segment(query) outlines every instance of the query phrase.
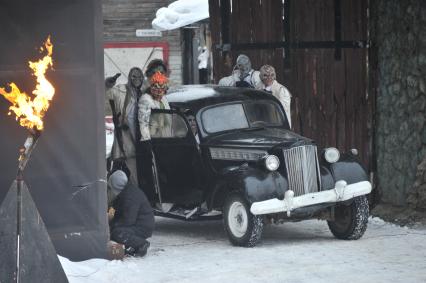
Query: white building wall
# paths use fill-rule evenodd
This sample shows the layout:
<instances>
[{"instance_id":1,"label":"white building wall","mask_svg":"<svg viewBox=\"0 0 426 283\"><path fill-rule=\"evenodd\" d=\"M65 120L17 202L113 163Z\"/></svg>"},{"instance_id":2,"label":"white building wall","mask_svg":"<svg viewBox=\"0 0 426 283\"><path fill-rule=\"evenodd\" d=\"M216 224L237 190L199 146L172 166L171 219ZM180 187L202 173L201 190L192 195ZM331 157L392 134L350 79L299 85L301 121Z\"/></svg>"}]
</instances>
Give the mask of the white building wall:
<instances>
[{"instance_id":1,"label":"white building wall","mask_svg":"<svg viewBox=\"0 0 426 283\"><path fill-rule=\"evenodd\" d=\"M168 61L171 72L170 81L171 79L171 85L182 84L182 60L181 37L181 33L179 29L171 31L162 32L162 37L136 37L136 29L152 29L151 22L155 18L155 14L158 9L169 5L174 0L103 0L104 34L104 39L105 43L127 42L167 42L169 46L169 56ZM135 59L136 62L142 60ZM135 65L139 65L137 62Z\"/></svg>"}]
</instances>

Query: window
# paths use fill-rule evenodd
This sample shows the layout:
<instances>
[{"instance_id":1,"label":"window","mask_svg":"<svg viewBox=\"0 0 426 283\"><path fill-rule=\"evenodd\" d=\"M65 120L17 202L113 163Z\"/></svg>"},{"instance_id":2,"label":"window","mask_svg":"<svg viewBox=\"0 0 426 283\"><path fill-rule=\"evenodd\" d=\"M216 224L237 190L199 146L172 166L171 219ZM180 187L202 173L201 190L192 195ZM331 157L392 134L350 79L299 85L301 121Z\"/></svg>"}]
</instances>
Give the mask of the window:
<instances>
[{"instance_id":1,"label":"window","mask_svg":"<svg viewBox=\"0 0 426 283\"><path fill-rule=\"evenodd\" d=\"M187 137L188 129L182 117L174 113L151 113L150 122L150 132L151 138L182 138Z\"/></svg>"},{"instance_id":2,"label":"window","mask_svg":"<svg viewBox=\"0 0 426 283\"><path fill-rule=\"evenodd\" d=\"M282 126L284 122L284 116L278 105L272 102L264 101L256 101L254 102L250 102L243 104L233 104L221 105L211 108L209 108L202 112L201 120L203 125L204 130L208 133L213 133L230 130L274 126Z\"/></svg>"},{"instance_id":3,"label":"window","mask_svg":"<svg viewBox=\"0 0 426 283\"><path fill-rule=\"evenodd\" d=\"M249 122L252 127L262 125L266 126L267 125L272 126L283 125L283 118L281 112L275 104L267 102L257 102L255 103L249 103L245 104L245 108L247 116Z\"/></svg>"},{"instance_id":4,"label":"window","mask_svg":"<svg viewBox=\"0 0 426 283\"><path fill-rule=\"evenodd\" d=\"M212 108L205 110L202 114L202 120L203 126L206 132L212 133L234 129L248 128L248 123L244 111L242 104L233 104L229 105L224 105Z\"/></svg>"}]
</instances>

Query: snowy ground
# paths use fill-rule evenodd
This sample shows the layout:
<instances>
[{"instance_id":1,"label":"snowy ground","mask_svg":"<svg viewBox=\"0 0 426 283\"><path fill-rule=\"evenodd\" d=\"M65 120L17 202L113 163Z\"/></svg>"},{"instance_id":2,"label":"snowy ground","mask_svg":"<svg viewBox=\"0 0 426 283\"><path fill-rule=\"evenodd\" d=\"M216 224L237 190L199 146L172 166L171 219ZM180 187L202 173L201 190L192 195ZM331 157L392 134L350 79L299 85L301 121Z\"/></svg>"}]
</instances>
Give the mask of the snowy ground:
<instances>
[{"instance_id":1,"label":"snowy ground","mask_svg":"<svg viewBox=\"0 0 426 283\"><path fill-rule=\"evenodd\" d=\"M314 220L280 225L270 225L266 227L261 244L254 248L238 248L230 245L223 229L221 221L203 222L184 222L177 220L157 218L155 235L151 238L151 247L146 257L137 259L131 258L120 261L109 261L97 259L76 263L60 258L70 282L205 282L346 282L426 282L426 228L415 229L403 228L387 223L377 218L370 218L368 229L364 237L356 241L344 241L335 239L329 231L325 221Z\"/></svg>"}]
</instances>

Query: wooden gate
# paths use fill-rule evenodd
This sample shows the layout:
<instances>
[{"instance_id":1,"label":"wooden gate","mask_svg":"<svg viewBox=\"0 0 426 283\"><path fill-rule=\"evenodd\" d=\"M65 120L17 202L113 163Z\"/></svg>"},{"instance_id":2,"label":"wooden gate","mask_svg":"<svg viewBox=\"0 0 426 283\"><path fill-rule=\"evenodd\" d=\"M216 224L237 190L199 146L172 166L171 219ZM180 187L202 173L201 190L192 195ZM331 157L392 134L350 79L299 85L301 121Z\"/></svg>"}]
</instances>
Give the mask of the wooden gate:
<instances>
[{"instance_id":1,"label":"wooden gate","mask_svg":"<svg viewBox=\"0 0 426 283\"><path fill-rule=\"evenodd\" d=\"M275 67L278 81L287 86L293 96L292 103L292 118L294 130L305 136L315 139L320 146L334 146L341 150L358 149L363 163L370 172L374 171L372 167L373 145L373 129L374 93L368 91L368 51L367 46L368 0L209 0L210 18L214 67L214 77L216 82L222 77L230 74L236 58L240 54L246 54L251 58L253 67L258 70L263 64L269 64Z\"/></svg>"}]
</instances>

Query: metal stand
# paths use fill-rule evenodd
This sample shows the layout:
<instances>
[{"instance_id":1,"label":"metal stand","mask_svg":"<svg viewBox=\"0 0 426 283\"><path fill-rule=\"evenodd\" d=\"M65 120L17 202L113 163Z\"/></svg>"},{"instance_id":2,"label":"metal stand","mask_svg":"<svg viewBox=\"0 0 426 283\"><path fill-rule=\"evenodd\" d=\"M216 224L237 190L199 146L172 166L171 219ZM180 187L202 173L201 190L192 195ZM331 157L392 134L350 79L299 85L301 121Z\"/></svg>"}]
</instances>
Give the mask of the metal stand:
<instances>
[{"instance_id":1,"label":"metal stand","mask_svg":"<svg viewBox=\"0 0 426 283\"><path fill-rule=\"evenodd\" d=\"M20 274L19 270L20 264L20 242L22 219L22 198L23 176L23 172L30 157L32 152L35 147L40 136L40 132L35 132L35 134L30 134L27 138L24 144L24 148L20 149L19 163L18 168L16 179L17 187L17 215L16 242L17 251L16 256L16 282L20 282Z\"/></svg>"},{"instance_id":2,"label":"metal stand","mask_svg":"<svg viewBox=\"0 0 426 283\"><path fill-rule=\"evenodd\" d=\"M12 184L3 202L0 207L0 250L2 250L0 257L0 282L68 282L67 278L60 263L43 221L40 216L33 200L23 179L23 172L40 135L40 132L36 131L31 133L20 152L18 169L16 179Z\"/></svg>"},{"instance_id":3,"label":"metal stand","mask_svg":"<svg viewBox=\"0 0 426 283\"><path fill-rule=\"evenodd\" d=\"M17 185L17 220L16 237L16 245L17 249L16 258L16 282L21 282L20 279L19 273L20 259L20 238L21 234L22 216L22 185L23 181L22 177L22 171L20 176L18 172L18 174L16 179Z\"/></svg>"}]
</instances>

